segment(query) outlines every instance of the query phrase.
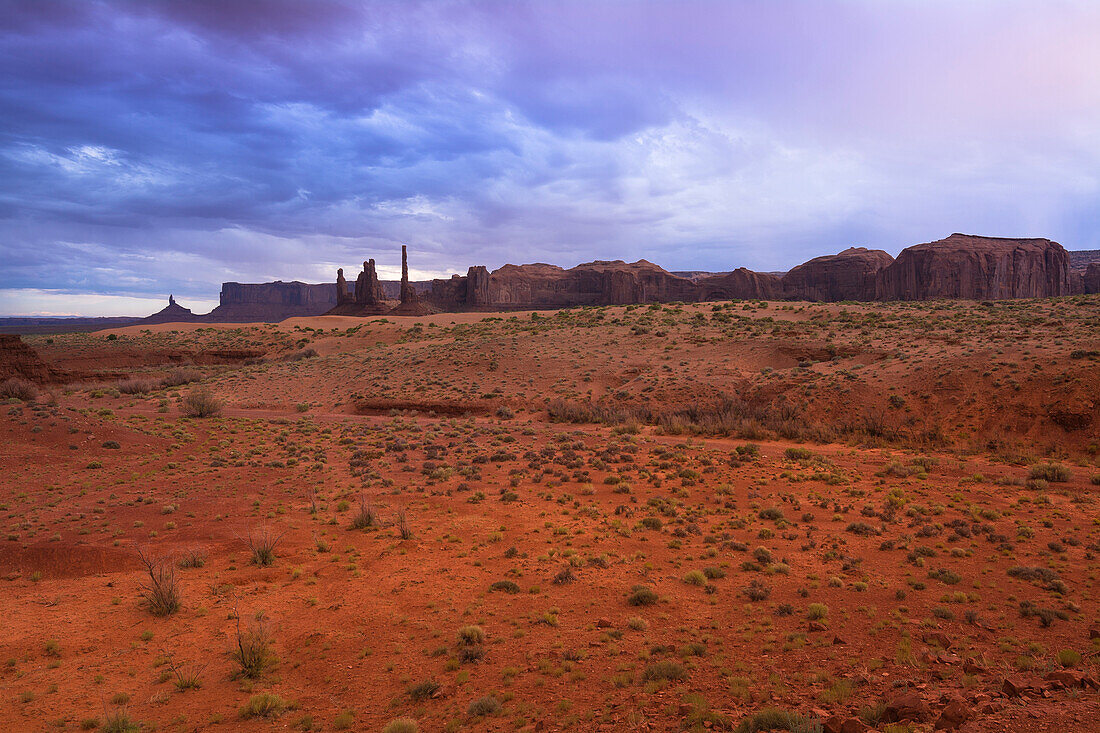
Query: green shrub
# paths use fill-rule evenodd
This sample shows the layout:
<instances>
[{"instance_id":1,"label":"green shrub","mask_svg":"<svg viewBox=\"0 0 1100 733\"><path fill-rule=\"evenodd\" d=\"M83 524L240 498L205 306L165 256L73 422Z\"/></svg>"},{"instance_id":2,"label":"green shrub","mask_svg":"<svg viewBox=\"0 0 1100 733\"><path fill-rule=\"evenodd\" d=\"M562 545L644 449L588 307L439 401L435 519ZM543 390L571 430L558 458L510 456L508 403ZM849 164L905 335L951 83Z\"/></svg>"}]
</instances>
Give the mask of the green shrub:
<instances>
[{"instance_id":1,"label":"green shrub","mask_svg":"<svg viewBox=\"0 0 1100 733\"><path fill-rule=\"evenodd\" d=\"M414 720L409 718L400 718L390 722L383 728L382 733L419 733L418 723Z\"/></svg>"},{"instance_id":2,"label":"green shrub","mask_svg":"<svg viewBox=\"0 0 1100 733\"><path fill-rule=\"evenodd\" d=\"M274 693L261 693L252 696L246 704L239 710L239 717L243 719L276 717L284 711L286 707L284 700Z\"/></svg>"},{"instance_id":3,"label":"green shrub","mask_svg":"<svg viewBox=\"0 0 1100 733\"><path fill-rule=\"evenodd\" d=\"M633 606L647 606L655 604L658 601L659 597L655 590L647 586L639 585L633 588L631 593L628 597L628 603Z\"/></svg>"},{"instance_id":4,"label":"green shrub","mask_svg":"<svg viewBox=\"0 0 1100 733\"><path fill-rule=\"evenodd\" d=\"M490 715L494 715L500 712L502 708L500 701L494 696L490 695L478 699L471 702L467 709L467 713L472 716L479 717Z\"/></svg>"},{"instance_id":5,"label":"green shrub","mask_svg":"<svg viewBox=\"0 0 1100 733\"><path fill-rule=\"evenodd\" d=\"M680 664L673 660L660 660L648 666L644 673L644 679L648 681L663 681L670 680L677 681L686 679L687 675L685 668Z\"/></svg>"},{"instance_id":6,"label":"green shrub","mask_svg":"<svg viewBox=\"0 0 1100 733\"><path fill-rule=\"evenodd\" d=\"M1030 465L1029 476L1030 479L1041 479L1053 483L1063 483L1070 480L1071 474L1068 468L1062 464L1051 461Z\"/></svg>"},{"instance_id":7,"label":"green shrub","mask_svg":"<svg viewBox=\"0 0 1100 733\"><path fill-rule=\"evenodd\" d=\"M819 620L827 618L828 614L828 609L827 605L820 603L810 603L807 608L807 618L810 620Z\"/></svg>"}]
</instances>

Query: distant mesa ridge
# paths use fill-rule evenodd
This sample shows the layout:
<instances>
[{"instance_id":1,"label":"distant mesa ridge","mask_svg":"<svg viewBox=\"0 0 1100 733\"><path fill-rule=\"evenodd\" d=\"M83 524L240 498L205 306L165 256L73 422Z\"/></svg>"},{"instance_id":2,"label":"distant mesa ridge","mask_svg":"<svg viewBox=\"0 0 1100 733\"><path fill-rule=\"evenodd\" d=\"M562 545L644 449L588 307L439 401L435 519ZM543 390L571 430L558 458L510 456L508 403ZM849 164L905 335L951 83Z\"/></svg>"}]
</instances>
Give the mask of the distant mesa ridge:
<instances>
[{"instance_id":1,"label":"distant mesa ridge","mask_svg":"<svg viewBox=\"0 0 1100 733\"><path fill-rule=\"evenodd\" d=\"M943 239L905 248L896 259L885 251L853 246L837 254L815 257L783 274L755 272L742 267L722 274L696 271L672 273L644 259L634 262L596 260L567 269L550 264L505 265L492 271L483 266L471 266L465 274L418 283L409 281L407 247L402 245L402 281L379 281L374 258L365 261L353 284L346 280L343 269L338 270L335 285L278 282L259 284L223 283L219 306L205 316L197 316L174 303L145 322L165 322L174 314L175 320L227 322L274 321L296 316L335 315L424 315L434 312L508 310L669 302L697 302L738 299L800 300L822 302L857 301L917 301L944 298L984 300L1049 297L1100 292L1100 252L1068 253L1060 244L1044 238L993 237L955 233ZM1085 256L1076 267L1077 254Z\"/></svg>"},{"instance_id":2,"label":"distant mesa ridge","mask_svg":"<svg viewBox=\"0 0 1100 733\"><path fill-rule=\"evenodd\" d=\"M84 318L72 319L16 318L0 319L0 330L10 333L35 333L99 329L137 324L204 322L277 322L287 318L325 315L424 315L434 312L509 310L666 302L697 302L738 299L801 300L823 302L854 301L917 301L941 298L991 300L1100 293L1100 250L1067 252L1060 244L1044 238L1006 238L955 233L943 239L905 248L896 259L883 251L854 246L834 255L816 257L783 273L755 272L742 267L721 274L698 271L670 272L644 259L633 263L597 260L567 269L546 263L504 266L492 271L484 266L471 266L464 275L418 282L409 280L407 248L402 246L402 281L379 281L374 259L366 259L353 284L338 270L336 284L310 284L302 282L222 283L219 305L206 315L196 315L170 297L168 307L146 318Z\"/></svg>"}]
</instances>

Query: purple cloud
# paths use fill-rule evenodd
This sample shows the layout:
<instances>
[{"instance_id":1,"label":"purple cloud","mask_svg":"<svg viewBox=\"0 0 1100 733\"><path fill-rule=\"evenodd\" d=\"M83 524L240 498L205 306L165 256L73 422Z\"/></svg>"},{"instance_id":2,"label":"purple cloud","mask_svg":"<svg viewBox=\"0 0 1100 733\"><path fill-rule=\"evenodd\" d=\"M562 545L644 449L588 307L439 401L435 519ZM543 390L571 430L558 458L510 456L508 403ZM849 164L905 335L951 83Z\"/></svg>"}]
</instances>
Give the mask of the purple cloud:
<instances>
[{"instance_id":1,"label":"purple cloud","mask_svg":"<svg viewBox=\"0 0 1100 733\"><path fill-rule=\"evenodd\" d=\"M1086 1L1055 3L839 0L819 3L774 0L667 2L294 2L290 0L167 2L0 2L0 291L52 288L63 292L212 299L221 280L318 279L406 241L431 273L463 271L466 265L645 257L674 269L784 269L814 256L861 244L892 250L957 231L1053 237L1072 249L1100 248L1096 213L1100 187L1100 6Z\"/></svg>"}]
</instances>

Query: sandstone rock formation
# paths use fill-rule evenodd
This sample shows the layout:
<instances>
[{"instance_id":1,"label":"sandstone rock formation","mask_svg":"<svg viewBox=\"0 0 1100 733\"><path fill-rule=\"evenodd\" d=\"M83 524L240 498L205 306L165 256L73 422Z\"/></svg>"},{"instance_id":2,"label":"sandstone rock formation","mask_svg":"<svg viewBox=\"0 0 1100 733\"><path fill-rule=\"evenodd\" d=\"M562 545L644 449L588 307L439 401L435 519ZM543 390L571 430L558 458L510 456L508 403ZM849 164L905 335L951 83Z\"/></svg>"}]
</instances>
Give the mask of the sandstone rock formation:
<instances>
[{"instance_id":1,"label":"sandstone rock formation","mask_svg":"<svg viewBox=\"0 0 1100 733\"><path fill-rule=\"evenodd\" d=\"M388 312L393 315L419 316L432 314L433 310L427 305L420 302L417 291L409 282L407 254L407 246L402 244L402 272L400 294L400 304Z\"/></svg>"},{"instance_id":2,"label":"sandstone rock formation","mask_svg":"<svg viewBox=\"0 0 1100 733\"><path fill-rule=\"evenodd\" d=\"M0 334L0 382L12 378L24 379L38 384L63 382L68 380L71 375L48 365L33 348L24 343L18 335Z\"/></svg>"},{"instance_id":3,"label":"sandstone rock formation","mask_svg":"<svg viewBox=\"0 0 1100 733\"><path fill-rule=\"evenodd\" d=\"M196 315L190 309L182 307L174 300L174 296L170 295L169 300L169 304L162 310L141 320L141 322L151 324L185 322L195 322L205 320L203 316Z\"/></svg>"},{"instance_id":4,"label":"sandstone rock formation","mask_svg":"<svg viewBox=\"0 0 1100 733\"><path fill-rule=\"evenodd\" d=\"M322 315L336 305L336 295L331 284L314 285L296 281L292 282L275 281L270 283L248 284L228 282L222 284L219 306L201 319L225 323L242 322L277 322L290 317Z\"/></svg>"},{"instance_id":5,"label":"sandstone rock formation","mask_svg":"<svg viewBox=\"0 0 1100 733\"><path fill-rule=\"evenodd\" d=\"M1100 263L1090 263L1084 271L1082 278L1082 289L1085 294L1093 294L1100 293Z\"/></svg>"},{"instance_id":6,"label":"sandstone rock formation","mask_svg":"<svg viewBox=\"0 0 1100 733\"><path fill-rule=\"evenodd\" d=\"M349 292L342 268L338 269L336 289L337 305L326 312L326 315L346 315L359 316L380 315L387 312L388 307L384 297L383 290L378 278L374 258L363 262L363 268L356 280L353 293Z\"/></svg>"},{"instance_id":7,"label":"sandstone rock formation","mask_svg":"<svg viewBox=\"0 0 1100 733\"><path fill-rule=\"evenodd\" d=\"M876 279L879 272L891 264L895 260L885 251L854 247L845 250L838 254L818 257L794 268L781 278L783 297L795 300L821 301L874 300L876 295Z\"/></svg>"},{"instance_id":8,"label":"sandstone rock formation","mask_svg":"<svg viewBox=\"0 0 1100 733\"><path fill-rule=\"evenodd\" d=\"M1019 239L984 237L955 233L943 240L912 246L902 251L893 263L879 272L876 288L876 298L880 300L924 300L936 298L987 299L1036 298L1068 295L1071 291L1068 254L1060 245L1047 239Z\"/></svg>"}]
</instances>

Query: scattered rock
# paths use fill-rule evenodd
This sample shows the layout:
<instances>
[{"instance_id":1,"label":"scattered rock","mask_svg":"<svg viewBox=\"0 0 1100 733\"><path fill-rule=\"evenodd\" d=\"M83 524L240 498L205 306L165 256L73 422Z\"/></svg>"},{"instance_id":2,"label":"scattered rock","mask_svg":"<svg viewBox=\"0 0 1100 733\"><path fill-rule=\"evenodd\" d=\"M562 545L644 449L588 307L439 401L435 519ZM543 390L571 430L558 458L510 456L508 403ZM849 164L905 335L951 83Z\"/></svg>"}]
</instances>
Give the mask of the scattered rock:
<instances>
[{"instance_id":1,"label":"scattered rock","mask_svg":"<svg viewBox=\"0 0 1100 733\"><path fill-rule=\"evenodd\" d=\"M935 729L940 730L954 730L958 728L972 716L972 712L966 701L960 696L954 693L950 698L942 710L935 723Z\"/></svg>"},{"instance_id":2,"label":"scattered rock","mask_svg":"<svg viewBox=\"0 0 1100 733\"><path fill-rule=\"evenodd\" d=\"M887 700L883 717L884 722L897 722L902 721L923 722L930 718L931 712L928 706L916 692L904 692Z\"/></svg>"}]
</instances>

